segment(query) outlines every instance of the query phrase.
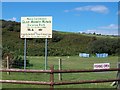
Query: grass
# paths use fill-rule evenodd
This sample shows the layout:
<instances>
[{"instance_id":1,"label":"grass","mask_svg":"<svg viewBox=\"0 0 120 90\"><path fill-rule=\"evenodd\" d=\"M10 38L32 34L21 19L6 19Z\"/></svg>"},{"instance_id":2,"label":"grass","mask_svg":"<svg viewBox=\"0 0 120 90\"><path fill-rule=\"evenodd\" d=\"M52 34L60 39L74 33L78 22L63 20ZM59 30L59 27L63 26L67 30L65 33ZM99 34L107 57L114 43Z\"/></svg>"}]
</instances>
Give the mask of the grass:
<instances>
[{"instance_id":1,"label":"grass","mask_svg":"<svg viewBox=\"0 0 120 90\"><path fill-rule=\"evenodd\" d=\"M94 57L86 58L81 58L77 56L69 56L69 58L66 56L62 57L50 57L52 56L48 57L48 70L51 65L54 65L54 69L58 69L58 62L59 58L63 59L62 60L62 69L75 69L73 70L80 69L93 69L93 64L96 63L110 63L110 67L112 68L116 68L117 67L118 57L112 56L111 56L107 58L98 58ZM68 73L62 74L63 81L71 81L88 80L93 80L110 79L115 79L116 77L116 72L109 72L105 73L101 72L97 73L93 72L94 73ZM33 73L35 74L29 73L12 73L9 75L8 76L5 72L3 73L2 74L2 79L5 80L19 80L42 81L49 81L49 74L45 74L41 73L39 74ZM92 84L85 84L71 85L67 85L55 86L55 88L116 88L112 86L109 85L112 83L107 82L109 83L102 83L96 84L98 83ZM43 70L44 68L44 57L28 56L27 58L29 59L31 64L33 64L33 67L27 67L27 69L32 69ZM3 88L35 88L49 88L49 86L43 85L30 85L22 84L24 85L16 84L2 84ZM58 74L55 74L55 81L59 81L58 78Z\"/></svg>"}]
</instances>

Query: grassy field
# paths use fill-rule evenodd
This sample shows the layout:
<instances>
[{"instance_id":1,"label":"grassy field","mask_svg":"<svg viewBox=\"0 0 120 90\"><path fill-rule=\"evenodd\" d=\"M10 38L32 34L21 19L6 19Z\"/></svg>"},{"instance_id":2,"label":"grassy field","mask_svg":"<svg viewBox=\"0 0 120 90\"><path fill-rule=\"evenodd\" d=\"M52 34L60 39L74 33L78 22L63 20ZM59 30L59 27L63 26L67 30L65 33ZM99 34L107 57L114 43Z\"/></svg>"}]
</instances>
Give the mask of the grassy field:
<instances>
[{"instance_id":1,"label":"grassy field","mask_svg":"<svg viewBox=\"0 0 120 90\"><path fill-rule=\"evenodd\" d=\"M107 58L98 58L94 57L86 58L81 58L77 56L71 56L69 57L65 56L63 57L48 57L48 70L50 65L54 65L54 68L57 69L58 69L58 59L61 58L62 60L62 68L65 69L75 69L73 70L80 69L93 69L93 64L96 63L110 63L110 67L112 68L116 68L117 67L118 57L112 56L111 56ZM93 72L95 73L72 73L62 74L63 81L71 81L88 80L93 80L110 79L115 79L116 77L116 72L106 72L108 73L102 72L97 73ZM12 73L9 75L5 74L7 73L2 73L2 79L5 80L5 79L8 80L28 80L33 81L31 80L38 81L49 81L49 74L41 74L43 73L38 74L34 73L35 74L29 73ZM87 84L71 85L67 85L55 86L55 88L116 88L114 87L109 85L112 83L101 83L99 84L95 83L93 84ZM31 64L33 64L33 66L29 67L26 68L28 69L32 69L43 70L44 68L44 57L38 57L28 56L27 58L29 59ZM24 85L16 84L3 84L2 87L5 88L49 88L49 86L43 85L30 85L22 84ZM55 74L55 81L59 81L58 78L58 74Z\"/></svg>"}]
</instances>

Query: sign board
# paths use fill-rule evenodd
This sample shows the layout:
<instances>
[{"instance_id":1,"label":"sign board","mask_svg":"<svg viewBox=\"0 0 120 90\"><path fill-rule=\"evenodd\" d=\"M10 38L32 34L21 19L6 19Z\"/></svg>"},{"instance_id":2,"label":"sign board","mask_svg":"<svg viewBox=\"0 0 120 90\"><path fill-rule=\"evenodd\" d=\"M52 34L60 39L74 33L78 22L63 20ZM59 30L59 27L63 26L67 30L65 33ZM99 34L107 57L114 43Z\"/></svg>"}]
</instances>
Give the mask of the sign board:
<instances>
[{"instance_id":1,"label":"sign board","mask_svg":"<svg viewBox=\"0 0 120 90\"><path fill-rule=\"evenodd\" d=\"M108 57L108 53L96 53L96 56L99 58L103 58Z\"/></svg>"},{"instance_id":2,"label":"sign board","mask_svg":"<svg viewBox=\"0 0 120 90\"><path fill-rule=\"evenodd\" d=\"M52 38L52 17L50 16L43 16L39 17L21 17L21 28L20 37L23 38Z\"/></svg>"},{"instance_id":3,"label":"sign board","mask_svg":"<svg viewBox=\"0 0 120 90\"><path fill-rule=\"evenodd\" d=\"M95 68L93 69L109 69L110 67L110 63L97 63L96 64L95 63L93 67Z\"/></svg>"},{"instance_id":4,"label":"sign board","mask_svg":"<svg viewBox=\"0 0 120 90\"><path fill-rule=\"evenodd\" d=\"M84 53L79 53L79 56L82 57L90 57L90 54Z\"/></svg>"}]
</instances>

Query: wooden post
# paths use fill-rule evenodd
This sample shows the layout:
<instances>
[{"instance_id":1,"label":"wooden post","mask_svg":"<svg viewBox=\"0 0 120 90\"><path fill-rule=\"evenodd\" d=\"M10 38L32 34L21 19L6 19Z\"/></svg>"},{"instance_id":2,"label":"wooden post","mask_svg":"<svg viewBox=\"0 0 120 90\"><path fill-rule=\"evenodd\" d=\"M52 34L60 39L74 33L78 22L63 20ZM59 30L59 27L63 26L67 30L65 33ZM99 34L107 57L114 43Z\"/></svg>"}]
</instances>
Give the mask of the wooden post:
<instances>
[{"instance_id":1,"label":"wooden post","mask_svg":"<svg viewBox=\"0 0 120 90\"><path fill-rule=\"evenodd\" d=\"M51 82L50 86L50 90L54 90L54 68L53 64L50 68L51 72L50 73L50 82Z\"/></svg>"},{"instance_id":2,"label":"wooden post","mask_svg":"<svg viewBox=\"0 0 120 90\"><path fill-rule=\"evenodd\" d=\"M7 56L7 69L9 69L9 56ZM10 75L10 72L7 72L8 75Z\"/></svg>"},{"instance_id":3,"label":"wooden post","mask_svg":"<svg viewBox=\"0 0 120 90\"><path fill-rule=\"evenodd\" d=\"M117 89L120 90L120 81L118 81ZM118 75L117 76L119 80L120 78L120 71L118 71ZM120 62L118 62L118 68L120 68Z\"/></svg>"},{"instance_id":4,"label":"wooden post","mask_svg":"<svg viewBox=\"0 0 120 90\"><path fill-rule=\"evenodd\" d=\"M59 70L62 70L62 59L59 59ZM62 74L60 73L58 73L59 80L62 80Z\"/></svg>"}]
</instances>

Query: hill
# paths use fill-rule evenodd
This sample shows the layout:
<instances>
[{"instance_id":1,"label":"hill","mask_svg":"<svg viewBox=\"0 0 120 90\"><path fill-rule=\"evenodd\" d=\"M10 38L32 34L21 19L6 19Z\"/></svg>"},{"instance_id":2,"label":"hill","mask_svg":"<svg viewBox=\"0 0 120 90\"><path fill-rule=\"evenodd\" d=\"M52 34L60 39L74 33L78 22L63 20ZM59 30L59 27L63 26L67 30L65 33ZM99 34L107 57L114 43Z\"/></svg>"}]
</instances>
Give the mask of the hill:
<instances>
[{"instance_id":1,"label":"hill","mask_svg":"<svg viewBox=\"0 0 120 90\"><path fill-rule=\"evenodd\" d=\"M72 55L77 55L81 52L92 53L90 54L101 53L108 53L111 55L117 55L119 51L120 47L120 43L118 41L118 37L112 36L93 35L92 35L76 33L62 32L61 32L54 30L53 31L53 37L52 39L48 39L48 55L53 56L65 56L69 55L74 56ZM0 27L2 27L2 40L3 50L3 54L7 52L11 52L16 54L19 55L23 55L24 47L24 39L21 39L20 36L20 24L19 22L11 21L0 20L0 24L1 22L2 24ZM44 51L45 45L44 46L45 40L46 39L27 39L27 55L36 56L42 56L44 55Z\"/></svg>"}]
</instances>

